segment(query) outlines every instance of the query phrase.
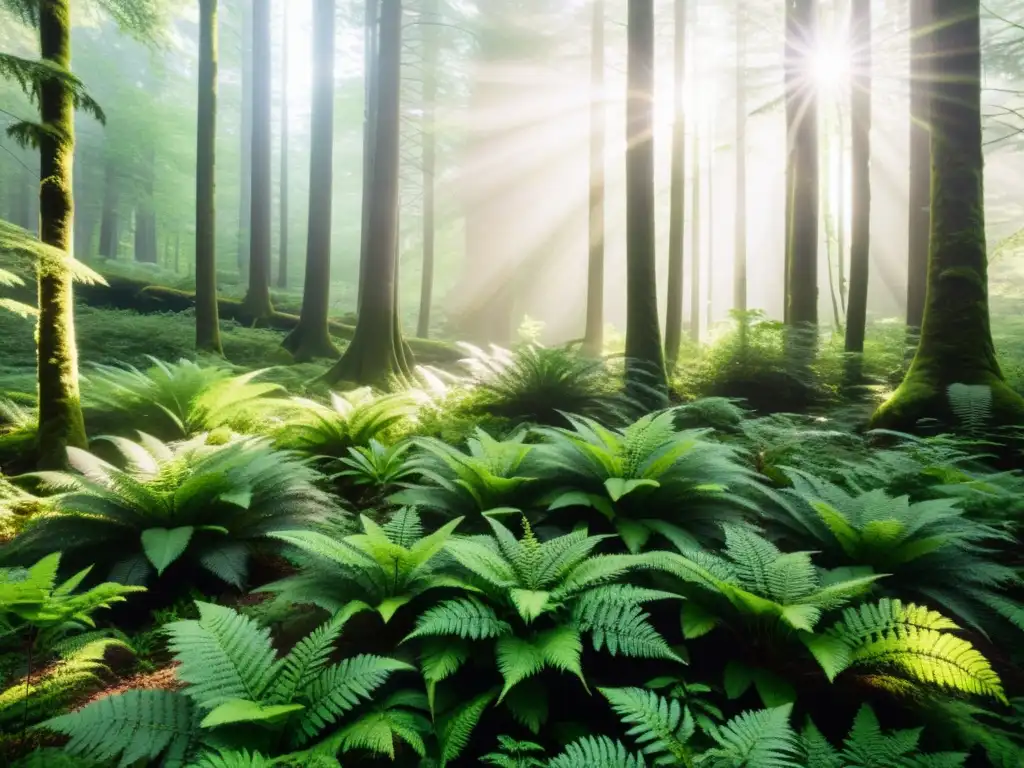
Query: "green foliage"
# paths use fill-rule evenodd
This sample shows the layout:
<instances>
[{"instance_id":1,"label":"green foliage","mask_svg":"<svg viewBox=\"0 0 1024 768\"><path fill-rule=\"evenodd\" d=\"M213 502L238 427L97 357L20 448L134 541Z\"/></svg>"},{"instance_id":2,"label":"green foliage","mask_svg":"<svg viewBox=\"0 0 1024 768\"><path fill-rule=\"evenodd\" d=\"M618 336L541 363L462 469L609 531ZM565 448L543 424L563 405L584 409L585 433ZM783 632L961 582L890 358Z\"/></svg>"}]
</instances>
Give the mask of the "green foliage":
<instances>
[{"instance_id":1,"label":"green foliage","mask_svg":"<svg viewBox=\"0 0 1024 768\"><path fill-rule=\"evenodd\" d=\"M461 344L461 348L470 354L463 362L469 373L474 390L471 408L520 423L548 425L563 424L567 413L607 419L618 419L631 409L617 389L616 382L601 361L588 360L570 349L527 345L513 352L496 348L489 354L471 345Z\"/></svg>"},{"instance_id":2,"label":"green foliage","mask_svg":"<svg viewBox=\"0 0 1024 768\"><path fill-rule=\"evenodd\" d=\"M97 558L116 580L128 584L144 583L179 561L201 568L228 583L239 587L245 582L249 550L273 531L291 529L329 516L335 507L330 498L315 486L320 476L297 457L273 449L266 440L251 438L220 446L204 445L201 438L171 446L144 434L138 443L115 437L107 438L121 456L123 469L84 451L69 448L69 460L78 473L40 473L34 476L58 493L50 501L53 511L36 519L10 546L9 557L24 558L61 548L69 559Z\"/></svg>"},{"instance_id":3,"label":"green foliage","mask_svg":"<svg viewBox=\"0 0 1024 768\"><path fill-rule=\"evenodd\" d=\"M640 551L654 534L665 536L677 546L689 548L695 545L694 534L706 534L724 519L737 518L752 504L742 493L759 488L756 475L742 463L738 449L708 439L706 430L677 430L675 410L666 410L645 416L622 430L612 430L591 419L569 416L572 429L541 429L545 442L534 451L532 466L551 489L548 496L548 511L576 508L591 508L613 525L631 551Z\"/></svg>"},{"instance_id":4,"label":"green foliage","mask_svg":"<svg viewBox=\"0 0 1024 768\"><path fill-rule=\"evenodd\" d=\"M880 586L894 596L925 601L941 608L983 631L999 627L999 617L1024 630L1024 606L1012 598L1009 591L1020 587L1020 579L1013 569L1000 564L994 555L999 546L1011 546L1015 538L993 527L966 517L956 501L942 498L914 503L906 496L892 498L882 488L856 494L800 470L791 469L786 471L793 483L790 503L771 510L785 527L784 535L799 545L821 551L830 565L891 575Z\"/></svg>"},{"instance_id":5,"label":"green foliage","mask_svg":"<svg viewBox=\"0 0 1024 768\"><path fill-rule=\"evenodd\" d=\"M405 483L409 488L392 495L392 503L424 507L441 512L448 516L474 516L490 511L515 507L523 492L533 479L518 472L534 446L524 443L525 432L500 442L481 430L477 429L465 452L434 438L414 438L417 451L407 465L409 470L419 476L420 484Z\"/></svg>"},{"instance_id":6,"label":"green foliage","mask_svg":"<svg viewBox=\"0 0 1024 768\"><path fill-rule=\"evenodd\" d=\"M406 463L405 457L414 444L408 441L388 446L383 445L371 438L366 446L356 446L347 448L348 456L337 460L345 469L333 475L332 479L344 478L359 486L367 486L383 493L393 488L402 481L413 476L416 470Z\"/></svg>"},{"instance_id":7,"label":"green foliage","mask_svg":"<svg viewBox=\"0 0 1024 768\"><path fill-rule=\"evenodd\" d=\"M921 735L921 729L898 731L891 734L884 733L875 714L869 706L865 705L859 710L841 751L832 747L811 722L803 732L804 748L808 757L807 768L957 768L963 765L968 755L961 753L922 753L918 745Z\"/></svg>"},{"instance_id":8,"label":"green foliage","mask_svg":"<svg viewBox=\"0 0 1024 768\"><path fill-rule=\"evenodd\" d=\"M394 513L386 526L380 526L365 516L360 516L363 532L338 540L320 532L298 530L273 533L273 537L292 545L287 555L300 568L298 573L260 589L274 594L282 604L311 603L333 614L353 600L365 602L387 622L404 606L427 591L446 587L465 588L466 584L443 567L443 549L462 519L455 519L429 535L425 535L419 516L413 508L403 508Z\"/></svg>"},{"instance_id":9,"label":"green foliage","mask_svg":"<svg viewBox=\"0 0 1024 768\"><path fill-rule=\"evenodd\" d=\"M282 400L273 397L284 390L278 385L253 381L265 371L255 371L239 375L224 367L199 364L183 359L173 364L150 357L151 367L144 371L129 365L119 367L97 364L87 378L85 397L92 406L115 416L122 429L142 428L169 437L189 437L221 428L242 432L255 432L265 425L271 416L282 409ZM153 425L167 424L165 428L153 431Z\"/></svg>"},{"instance_id":10,"label":"green foliage","mask_svg":"<svg viewBox=\"0 0 1024 768\"><path fill-rule=\"evenodd\" d=\"M544 752L543 747L533 742L516 740L501 734L498 738L501 752L490 753L481 757L481 762L501 768L544 768L548 764L537 756Z\"/></svg>"},{"instance_id":11,"label":"green foliage","mask_svg":"<svg viewBox=\"0 0 1024 768\"><path fill-rule=\"evenodd\" d=\"M272 753L280 742L301 748L366 700L395 672L412 668L402 662L378 656L360 655L329 664L333 648L353 610L341 613L298 643L288 655L278 658L270 642L269 632L231 609L198 602L200 618L172 623L166 627L178 667L177 676L186 685L182 691L133 690L103 698L76 712L51 719L40 726L70 736L67 751L90 759L109 760L120 758L122 766L144 757L152 765L177 765L188 754L204 743L213 748L256 749L262 753ZM410 721L401 714L414 700L407 696L384 702L395 734L406 739L405 725ZM345 730L354 746L366 747L376 726L364 715Z\"/></svg>"},{"instance_id":12,"label":"green foliage","mask_svg":"<svg viewBox=\"0 0 1024 768\"><path fill-rule=\"evenodd\" d=\"M399 427L412 421L427 396L417 390L408 390L389 394L377 395L368 387L341 394L331 392L329 406L307 399L293 399L292 404L296 409L278 430L274 440L278 445L310 457L340 459L356 447L364 448L377 441L387 442L386 437L395 434Z\"/></svg>"}]
</instances>

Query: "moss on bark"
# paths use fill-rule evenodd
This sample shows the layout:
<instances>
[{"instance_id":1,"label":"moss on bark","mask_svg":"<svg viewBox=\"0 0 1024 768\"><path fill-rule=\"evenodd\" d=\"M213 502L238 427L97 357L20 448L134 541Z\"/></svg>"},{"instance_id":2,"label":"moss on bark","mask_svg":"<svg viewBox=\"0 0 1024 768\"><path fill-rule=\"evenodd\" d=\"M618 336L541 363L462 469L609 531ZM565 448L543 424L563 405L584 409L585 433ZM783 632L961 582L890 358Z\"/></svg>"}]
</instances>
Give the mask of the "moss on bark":
<instances>
[{"instance_id":1,"label":"moss on bark","mask_svg":"<svg viewBox=\"0 0 1024 768\"><path fill-rule=\"evenodd\" d=\"M935 0L935 48L945 52L942 57L943 81L935 86L931 99L932 143L931 241L925 307L918 350L903 383L872 419L872 427L912 431L921 419L935 419L955 429L946 390L952 384L984 385L992 388L993 426L1024 423L1024 400L1005 384L997 361L990 328L984 208L981 112L980 3L976 0Z\"/></svg>"}]
</instances>

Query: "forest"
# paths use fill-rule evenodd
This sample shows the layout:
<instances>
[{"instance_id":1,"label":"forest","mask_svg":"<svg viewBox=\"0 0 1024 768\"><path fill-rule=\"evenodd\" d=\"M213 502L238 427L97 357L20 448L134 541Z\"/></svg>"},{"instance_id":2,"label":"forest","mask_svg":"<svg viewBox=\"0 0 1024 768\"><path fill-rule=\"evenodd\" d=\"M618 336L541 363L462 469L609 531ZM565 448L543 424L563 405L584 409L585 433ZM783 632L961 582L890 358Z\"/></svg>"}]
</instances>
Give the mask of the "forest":
<instances>
[{"instance_id":1,"label":"forest","mask_svg":"<svg viewBox=\"0 0 1024 768\"><path fill-rule=\"evenodd\" d=\"M1024 4L1019 0L0 0L0 766L15 768L437 768L487 765L508 768L1024 768Z\"/></svg>"}]
</instances>

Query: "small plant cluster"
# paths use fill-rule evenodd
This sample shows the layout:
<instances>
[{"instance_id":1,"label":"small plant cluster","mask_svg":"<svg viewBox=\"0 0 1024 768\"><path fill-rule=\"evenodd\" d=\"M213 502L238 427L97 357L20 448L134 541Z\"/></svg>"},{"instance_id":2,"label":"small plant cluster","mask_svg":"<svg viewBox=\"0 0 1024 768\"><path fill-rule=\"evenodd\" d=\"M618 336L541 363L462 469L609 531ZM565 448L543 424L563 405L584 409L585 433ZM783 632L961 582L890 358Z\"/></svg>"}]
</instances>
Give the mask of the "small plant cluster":
<instances>
[{"instance_id":1,"label":"small plant cluster","mask_svg":"<svg viewBox=\"0 0 1024 768\"><path fill-rule=\"evenodd\" d=\"M291 398L278 387L189 363L155 365L151 371L100 369L97 380L124 414L162 414L163 436L106 436L89 451L69 451L70 470L15 477L8 496L37 510L0 551L0 638L14 674L0 691L0 723L14 723L20 765L186 766L497 765L523 767L907 768L914 766L1018 765L1024 750L1024 706L1017 673L1024 620L1020 549L1022 475L990 470L979 443L898 435L856 435L810 416L753 416L728 399L711 398L646 414L612 394L612 376L563 352L531 348L512 356L475 354L470 383L422 371L420 387L387 394L358 390L322 400ZM180 598L198 589L194 609L130 637L94 623L93 613L122 601L116 614ZM103 678L115 647L169 670L159 685L129 686L81 700ZM480 414L473 430L442 428L444 408L454 401L456 421Z\"/></svg>"}]
</instances>

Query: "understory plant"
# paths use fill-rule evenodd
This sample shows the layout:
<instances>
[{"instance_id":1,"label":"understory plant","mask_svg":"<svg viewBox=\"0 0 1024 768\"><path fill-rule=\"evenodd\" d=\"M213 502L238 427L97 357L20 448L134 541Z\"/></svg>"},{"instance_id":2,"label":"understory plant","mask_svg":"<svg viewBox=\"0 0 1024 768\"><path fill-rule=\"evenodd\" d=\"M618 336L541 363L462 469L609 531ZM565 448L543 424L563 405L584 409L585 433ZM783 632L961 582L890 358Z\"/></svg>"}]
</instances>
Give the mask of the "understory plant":
<instances>
[{"instance_id":1,"label":"understory plant","mask_svg":"<svg viewBox=\"0 0 1024 768\"><path fill-rule=\"evenodd\" d=\"M67 752L93 760L119 760L122 766L144 759L149 766L178 766L195 758L200 765L253 765L251 753L248 762L239 762L240 751L253 752L268 766L285 759L313 765L317 759L331 759L345 748L346 738L353 749L367 745L344 728L323 739L324 733L346 723L350 729L360 721L353 713L390 679L393 673L414 669L399 660L373 655L358 655L332 663L333 650L347 621L361 606L339 613L298 643L287 655L279 656L271 644L269 631L230 608L199 602L199 619L176 622L165 627L177 666L177 678L186 685L179 691L142 689L106 696L75 712L50 719L39 727L69 736ZM402 727L393 730L394 738L402 738Z\"/></svg>"},{"instance_id":2,"label":"understory plant","mask_svg":"<svg viewBox=\"0 0 1024 768\"><path fill-rule=\"evenodd\" d=\"M570 415L571 429L553 428L538 430L545 441L534 450L529 465L547 488L547 510L553 519L562 519L573 510L591 510L597 519L611 525L632 552L641 551L653 535L662 535L679 546L694 547L698 537L714 536L722 520L738 520L754 506L750 498L762 489L757 475L743 462L739 449L708 438L708 430L678 430L674 409L648 414L622 429L609 429L595 420Z\"/></svg>"},{"instance_id":3,"label":"understory plant","mask_svg":"<svg viewBox=\"0 0 1024 768\"><path fill-rule=\"evenodd\" d=\"M239 374L227 367L201 364L184 359L172 364L149 356L151 367L145 370L130 366L94 365L86 377L85 396L87 405L106 415L103 421L117 426L121 432L142 429L167 439L191 437L218 429L247 433L265 431L287 402L280 397L284 389L279 385L255 380L266 371L260 370Z\"/></svg>"},{"instance_id":4,"label":"understory plant","mask_svg":"<svg viewBox=\"0 0 1024 768\"><path fill-rule=\"evenodd\" d=\"M49 513L39 516L9 546L4 558L22 560L60 549L71 562L93 561L114 580L126 584L143 584L163 575L171 565L197 567L238 588L245 582L250 551L272 532L299 527L330 516L337 510L330 496L318 488L319 474L296 456L274 449L266 439L248 438L223 445L207 445L202 437L171 445L142 434L137 442L117 437L106 438L120 456L120 468L86 451L69 448L69 461L76 472L39 472L33 476L54 495L48 498Z\"/></svg>"},{"instance_id":5,"label":"understory plant","mask_svg":"<svg viewBox=\"0 0 1024 768\"><path fill-rule=\"evenodd\" d=\"M505 703L515 719L535 733L546 723L549 714L547 693L538 676L546 670L575 676L584 691L588 685L582 665L584 638L589 636L593 650L632 659L659 659L674 663L682 661L652 624L643 606L654 601L675 598L672 594L636 586L624 581L629 572L645 568L644 559L633 555L603 555L593 553L604 538L578 531L540 542L524 518L522 536L518 539L502 524L489 518L492 536L456 537L444 545L447 551L477 582L477 590L443 601L422 613L407 640L418 643L422 672L432 702L437 685L452 677L472 658L493 654L497 669L498 703Z\"/></svg>"}]
</instances>

